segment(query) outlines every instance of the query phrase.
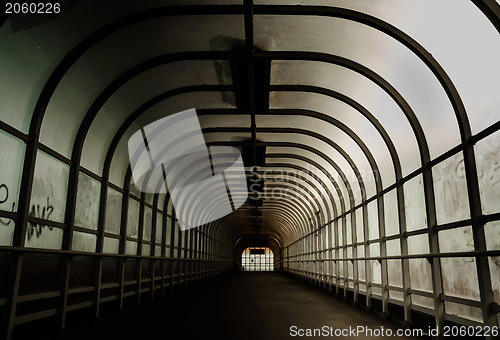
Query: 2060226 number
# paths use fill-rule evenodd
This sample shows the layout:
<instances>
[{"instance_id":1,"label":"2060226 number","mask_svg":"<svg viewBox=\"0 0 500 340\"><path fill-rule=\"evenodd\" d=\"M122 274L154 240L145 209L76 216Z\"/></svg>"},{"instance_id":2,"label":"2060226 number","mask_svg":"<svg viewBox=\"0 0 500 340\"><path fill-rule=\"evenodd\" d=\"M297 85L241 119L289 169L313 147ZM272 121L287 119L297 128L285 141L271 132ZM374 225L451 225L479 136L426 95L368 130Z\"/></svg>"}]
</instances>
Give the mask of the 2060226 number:
<instances>
[{"instance_id":1,"label":"2060226 number","mask_svg":"<svg viewBox=\"0 0 500 340\"><path fill-rule=\"evenodd\" d=\"M489 326L444 326L444 330L443 335L445 337L464 337L462 336L476 337L491 336L497 338L500 332L499 328L496 326L491 327Z\"/></svg>"},{"instance_id":2,"label":"2060226 number","mask_svg":"<svg viewBox=\"0 0 500 340\"><path fill-rule=\"evenodd\" d=\"M5 3L5 13L8 14L57 14L61 12L61 3Z\"/></svg>"}]
</instances>

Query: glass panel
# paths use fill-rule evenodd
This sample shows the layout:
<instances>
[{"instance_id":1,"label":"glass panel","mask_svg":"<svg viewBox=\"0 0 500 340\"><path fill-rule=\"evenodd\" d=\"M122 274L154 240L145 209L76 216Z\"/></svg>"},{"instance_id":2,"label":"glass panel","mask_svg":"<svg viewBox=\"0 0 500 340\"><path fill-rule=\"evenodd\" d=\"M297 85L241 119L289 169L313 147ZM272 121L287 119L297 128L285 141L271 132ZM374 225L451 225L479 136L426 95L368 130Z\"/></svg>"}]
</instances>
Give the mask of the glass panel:
<instances>
[{"instance_id":1,"label":"glass panel","mask_svg":"<svg viewBox=\"0 0 500 340\"><path fill-rule=\"evenodd\" d=\"M500 304L500 257L498 256L488 257L493 293L494 301ZM500 249L500 221L494 221L496 222L489 223L485 225L485 236L486 240L487 250L496 250Z\"/></svg>"},{"instance_id":2,"label":"glass panel","mask_svg":"<svg viewBox=\"0 0 500 340\"><path fill-rule=\"evenodd\" d=\"M351 280L347 281L349 282L349 287L353 287L353 263L349 261L348 263L347 261L348 277Z\"/></svg>"},{"instance_id":3,"label":"glass panel","mask_svg":"<svg viewBox=\"0 0 500 340\"><path fill-rule=\"evenodd\" d=\"M346 104L330 97L320 94L300 92L271 92L270 97L270 108L299 109L311 110L331 116L345 124L349 124L348 128L361 138L375 158L376 163L382 166L388 165L383 171L382 176L386 172L385 182L392 184L394 180L394 172L391 166L391 159L384 142L374 127L354 109ZM334 125L315 118L294 115L286 116L287 126L313 131L325 136L335 135L335 142L348 152L350 156L356 164L360 173L360 179L364 180L367 192L365 197L372 197L375 193L375 183L373 173L365 155L350 136ZM280 126L281 120L273 117L266 115L261 118L258 115L257 126ZM262 120L266 123L258 123Z\"/></svg>"},{"instance_id":4,"label":"glass panel","mask_svg":"<svg viewBox=\"0 0 500 340\"><path fill-rule=\"evenodd\" d=\"M180 246L181 248L185 248L185 242L186 236L188 232L188 230L182 231L181 229L180 231L180 237L181 235ZM184 256L184 252L181 252L182 256Z\"/></svg>"},{"instance_id":5,"label":"glass panel","mask_svg":"<svg viewBox=\"0 0 500 340\"><path fill-rule=\"evenodd\" d=\"M118 239L106 237L104 237L103 248L103 253L119 254L119 248L120 240Z\"/></svg>"},{"instance_id":6,"label":"glass panel","mask_svg":"<svg viewBox=\"0 0 500 340\"><path fill-rule=\"evenodd\" d=\"M2 162L0 174L0 210L17 212L18 206L18 199L21 181L22 169L24 160L25 144L20 140L0 130L0 158Z\"/></svg>"},{"instance_id":7,"label":"glass panel","mask_svg":"<svg viewBox=\"0 0 500 340\"><path fill-rule=\"evenodd\" d=\"M5 218L0 218L0 245L3 246L12 246L13 237L15 226L15 221Z\"/></svg>"},{"instance_id":8,"label":"glass panel","mask_svg":"<svg viewBox=\"0 0 500 340\"><path fill-rule=\"evenodd\" d=\"M454 315L468 319L474 320L481 323L483 322L482 312L481 309L456 303L445 301L445 310L446 314Z\"/></svg>"},{"instance_id":9,"label":"glass panel","mask_svg":"<svg viewBox=\"0 0 500 340\"><path fill-rule=\"evenodd\" d=\"M377 283L381 283L381 264L377 261L372 260L370 263L372 275L372 282Z\"/></svg>"},{"instance_id":10,"label":"glass panel","mask_svg":"<svg viewBox=\"0 0 500 340\"><path fill-rule=\"evenodd\" d=\"M384 203L385 225L385 230L386 236L390 236L394 235L399 234L399 218L397 197L397 193L396 189L394 189L384 195Z\"/></svg>"},{"instance_id":11,"label":"glass panel","mask_svg":"<svg viewBox=\"0 0 500 340\"><path fill-rule=\"evenodd\" d=\"M188 16L164 16L137 22L133 25L129 25L107 36L92 46L91 50L81 56L66 74L55 91L48 105L40 133L41 142L66 156L70 156L73 143L84 116L94 101L111 82L124 72L144 61L165 54L184 51L229 50L233 48L231 38L244 39L244 21L242 15L205 15L201 21L198 15ZM218 35L222 35L229 38L217 42L212 39ZM154 80L159 83L166 78L160 77ZM127 44L123 44L123 36L127 36ZM96 58L100 58L101 62L95 63ZM92 72L87 71L92 64ZM102 54L107 57L101 59ZM131 100L125 98L126 103ZM71 111L71 115L66 114Z\"/></svg>"},{"instance_id":12,"label":"glass panel","mask_svg":"<svg viewBox=\"0 0 500 340\"><path fill-rule=\"evenodd\" d=\"M141 197L141 193L135 185L132 177L131 179L129 189L130 194L134 196L138 199L142 198Z\"/></svg>"},{"instance_id":13,"label":"glass panel","mask_svg":"<svg viewBox=\"0 0 500 340\"><path fill-rule=\"evenodd\" d=\"M171 198L170 200L169 198L167 206L167 210L166 213L170 214L171 217L173 214L173 206Z\"/></svg>"},{"instance_id":14,"label":"glass panel","mask_svg":"<svg viewBox=\"0 0 500 340\"><path fill-rule=\"evenodd\" d=\"M498 33L481 11L472 2L466 1L457 2L452 0L436 1L428 0L422 1L418 0L409 2L392 1L395 11L376 10L381 17L388 19L409 34L425 47L441 64L452 79L465 103L471 122L472 132L476 133L500 119L500 99L496 90L500 86L498 63L500 59L500 44L496 43L499 38ZM417 19L422 15L426 17L426 24L422 25L421 21ZM450 6L453 6L454 16L445 15L449 12ZM470 68L464 68L463 65L476 65ZM443 25L443 17L446 17L446 25ZM481 62L476 63L480 56ZM467 21L467 25L462 24Z\"/></svg>"},{"instance_id":15,"label":"glass panel","mask_svg":"<svg viewBox=\"0 0 500 340\"><path fill-rule=\"evenodd\" d=\"M41 91L59 62L75 46L82 40L96 30L108 23L132 13L145 9L158 7L158 3L154 1L142 1L140 2L121 2L119 7L106 3L100 3L100 10L96 11L95 6L89 2L82 2L64 13L65 20L48 20L35 27L31 27L31 21L18 18L7 21L0 29L0 41L2 53L2 63L0 69L0 79L10 80L0 83L0 111L2 116L0 119L26 133L28 132L31 116ZM163 6L197 4L242 4L241 0L223 0L219 1L199 0L176 0L160 4ZM186 31L191 31L191 35L200 35L197 41L206 36L196 32L206 32L201 23ZM169 45L178 38L178 34L158 34L169 36L170 42L165 42ZM91 53L85 63L91 66L95 54ZM77 24L85 17L93 18L84 25ZM104 41L100 50L104 49L109 41ZM213 35L217 34L218 30L209 30ZM162 49L171 49L172 46L162 46ZM187 29L181 25L178 29ZM219 34L228 35L227 31ZM112 57L108 63L114 62ZM203 47L197 46L196 51ZM170 20L170 16L163 20ZM117 37L122 35L117 32ZM231 27L231 33L235 27Z\"/></svg>"},{"instance_id":16,"label":"glass panel","mask_svg":"<svg viewBox=\"0 0 500 340\"><path fill-rule=\"evenodd\" d=\"M254 17L255 29L255 45L264 50L277 51L306 51L326 53L340 56L357 62L373 70L384 78L398 90L413 109L421 123L428 141L432 157L440 155L461 142L457 124L452 107L439 83L427 66L416 57L410 50L387 35L368 26L344 19L318 16L302 16L298 18L293 16L275 15L258 15Z\"/></svg>"},{"instance_id":17,"label":"glass panel","mask_svg":"<svg viewBox=\"0 0 500 340\"><path fill-rule=\"evenodd\" d=\"M401 260L387 260L387 264L388 278L389 285L393 286L402 287L403 285L402 277L402 273Z\"/></svg>"},{"instance_id":18,"label":"glass panel","mask_svg":"<svg viewBox=\"0 0 500 340\"><path fill-rule=\"evenodd\" d=\"M166 237L165 244L168 245L172 245L171 240L172 236L171 233L171 229L172 221L171 217L167 216L166 226L167 230L166 233Z\"/></svg>"},{"instance_id":19,"label":"glass panel","mask_svg":"<svg viewBox=\"0 0 500 340\"><path fill-rule=\"evenodd\" d=\"M351 243L352 245L352 237L351 218L351 214L348 214L346 217L346 229L345 227L346 233L346 244L350 245Z\"/></svg>"},{"instance_id":20,"label":"glass panel","mask_svg":"<svg viewBox=\"0 0 500 340\"><path fill-rule=\"evenodd\" d=\"M336 232L337 234L335 223L332 223L330 226L331 230L331 234L330 232L331 238L331 246L332 248L336 246Z\"/></svg>"},{"instance_id":21,"label":"glass panel","mask_svg":"<svg viewBox=\"0 0 500 340\"><path fill-rule=\"evenodd\" d=\"M137 242L131 241L126 241L125 248L125 254L130 255L137 255L137 246L138 246Z\"/></svg>"},{"instance_id":22,"label":"glass panel","mask_svg":"<svg viewBox=\"0 0 500 340\"><path fill-rule=\"evenodd\" d=\"M411 296L412 304L428 308L433 309L434 307L433 299L414 294L412 295Z\"/></svg>"},{"instance_id":23,"label":"glass panel","mask_svg":"<svg viewBox=\"0 0 500 340\"><path fill-rule=\"evenodd\" d=\"M409 259L410 279L410 284L412 288L419 290L428 292L432 292L432 281L431 266L429 262L425 259Z\"/></svg>"},{"instance_id":24,"label":"glass panel","mask_svg":"<svg viewBox=\"0 0 500 340\"><path fill-rule=\"evenodd\" d=\"M359 291L362 292L366 292L366 285L364 284L359 284Z\"/></svg>"},{"instance_id":25,"label":"glass panel","mask_svg":"<svg viewBox=\"0 0 500 340\"><path fill-rule=\"evenodd\" d=\"M162 239L163 229L163 214L159 212L157 212L156 226L155 241L155 242L160 243L161 243Z\"/></svg>"},{"instance_id":26,"label":"glass panel","mask_svg":"<svg viewBox=\"0 0 500 340\"><path fill-rule=\"evenodd\" d=\"M429 246L428 235L426 234L420 234L422 235L411 236L407 238L408 248L408 254L410 255L421 254L425 254L429 253Z\"/></svg>"},{"instance_id":27,"label":"glass panel","mask_svg":"<svg viewBox=\"0 0 500 340\"><path fill-rule=\"evenodd\" d=\"M396 256L401 255L400 242L400 240L398 239L396 240L390 240L386 242L386 251L388 256Z\"/></svg>"},{"instance_id":28,"label":"glass panel","mask_svg":"<svg viewBox=\"0 0 500 340\"><path fill-rule=\"evenodd\" d=\"M495 213L500 211L498 203L500 200L500 167L498 164L500 157L500 148L497 146L500 145L500 130L490 136L478 142L475 146L475 152L481 199L482 209L484 214Z\"/></svg>"},{"instance_id":29,"label":"glass panel","mask_svg":"<svg viewBox=\"0 0 500 340\"><path fill-rule=\"evenodd\" d=\"M365 261L358 261L358 279L362 281L366 281L366 277L365 272L366 274L365 267ZM363 248L363 252L360 253L360 252L359 248L362 248L360 247L358 247L358 256L361 257L363 256L359 254L363 254L364 254L364 250Z\"/></svg>"},{"instance_id":30,"label":"glass panel","mask_svg":"<svg viewBox=\"0 0 500 340\"><path fill-rule=\"evenodd\" d=\"M132 198L128 198L128 208L127 225L127 229L126 236L136 238L138 237L139 217L140 203L136 200Z\"/></svg>"},{"instance_id":31,"label":"glass panel","mask_svg":"<svg viewBox=\"0 0 500 340\"><path fill-rule=\"evenodd\" d=\"M151 248L149 244L143 244L142 247L142 256L150 256Z\"/></svg>"},{"instance_id":32,"label":"glass panel","mask_svg":"<svg viewBox=\"0 0 500 340\"><path fill-rule=\"evenodd\" d=\"M342 230L344 229L342 229L345 222L345 218L343 218L339 221L338 226L337 234L338 240L338 246L340 246L344 245L344 240Z\"/></svg>"},{"instance_id":33,"label":"glass panel","mask_svg":"<svg viewBox=\"0 0 500 340\"><path fill-rule=\"evenodd\" d=\"M191 92L174 96L155 105L146 111L133 122L121 139L114 154L111 164L109 180L116 185L122 186L130 162L128 155L128 141L132 134L147 125L170 114L177 113L194 107L198 110L212 108L222 109L227 108L234 108L233 105L223 102L220 92ZM234 132L223 136L225 141L235 136ZM208 137L212 135L218 135L223 133L217 133L204 136L207 143L211 141ZM109 130L105 133L111 133ZM226 124L230 120L226 120Z\"/></svg>"},{"instance_id":34,"label":"glass panel","mask_svg":"<svg viewBox=\"0 0 500 340\"><path fill-rule=\"evenodd\" d=\"M281 85L292 84L301 84L321 87L335 91L348 97L363 105L382 125L395 145L396 150L399 155L404 176L421 166L418 156L419 151L414 134L408 121L394 101L377 85L358 73L343 67L323 62L297 60L274 60L272 64L271 84ZM353 117L361 115L351 108L344 105L339 112L324 112L330 115L336 116L343 122L348 122L350 127L353 123ZM393 181L392 160L379 165L384 187ZM382 147L372 148L375 154L381 153L381 157L386 157L385 145ZM357 119L355 128L360 128L364 125L358 126L362 121Z\"/></svg>"},{"instance_id":35,"label":"glass panel","mask_svg":"<svg viewBox=\"0 0 500 340\"><path fill-rule=\"evenodd\" d=\"M357 248L357 252L358 258L360 258L364 257L365 252L364 250L364 246L358 246Z\"/></svg>"},{"instance_id":36,"label":"glass panel","mask_svg":"<svg viewBox=\"0 0 500 340\"><path fill-rule=\"evenodd\" d=\"M390 290L389 293L389 297L396 300L403 301L403 293L398 291Z\"/></svg>"},{"instance_id":37,"label":"glass panel","mask_svg":"<svg viewBox=\"0 0 500 340\"><path fill-rule=\"evenodd\" d=\"M34 174L30 207L30 215L40 218L58 222L64 222L67 197L67 193L69 173L69 166L52 157L41 151L38 151Z\"/></svg>"},{"instance_id":38,"label":"glass panel","mask_svg":"<svg viewBox=\"0 0 500 340\"><path fill-rule=\"evenodd\" d=\"M85 142L82 155L82 165L94 172L101 173L106 153L113 137L129 114L151 98L176 88L199 84L216 85L230 84L232 80L230 72L226 78L222 78L216 69L216 62L209 60L189 60L172 62L147 70L129 81L117 91L113 95L103 106L92 124ZM222 61L217 65L223 65Z\"/></svg>"},{"instance_id":39,"label":"glass panel","mask_svg":"<svg viewBox=\"0 0 500 340\"><path fill-rule=\"evenodd\" d=\"M14 32L10 24L6 23L0 28L0 42L2 53L2 62L0 66L0 79L5 80L0 83L0 120L16 128L24 133L28 133L31 119L39 95L44 85L49 78L54 68L64 55L64 48L59 44L51 44L49 36L53 36L60 42L64 40L61 28L56 31L45 25L39 25L37 29L25 30L21 32Z\"/></svg>"},{"instance_id":40,"label":"glass panel","mask_svg":"<svg viewBox=\"0 0 500 340\"><path fill-rule=\"evenodd\" d=\"M369 248L370 253L370 257L376 257L380 256L380 243L376 242L378 243L370 243Z\"/></svg>"},{"instance_id":41,"label":"glass panel","mask_svg":"<svg viewBox=\"0 0 500 340\"><path fill-rule=\"evenodd\" d=\"M480 300L480 296L479 289L477 271L475 259L471 257L457 258L441 258L441 265L443 288L444 293L447 294L474 300ZM466 227L441 231L438 234L440 252L455 252L474 251L474 242L472 232L472 227Z\"/></svg>"},{"instance_id":42,"label":"glass panel","mask_svg":"<svg viewBox=\"0 0 500 340\"><path fill-rule=\"evenodd\" d=\"M496 90L499 86L499 75L497 65L500 58L500 44L492 42L498 41L498 33L481 11L470 1L443 0L438 2L431 0L398 1L332 0L281 0L280 4L303 5L316 5L337 6L367 13L380 18L403 30L426 48L437 60L451 77L464 101L469 114L473 134L477 132L499 120L500 114L500 98ZM271 0L255 0L256 4L264 3L275 4ZM448 16L449 8L453 8L453 16ZM425 26L418 18L426 17ZM475 65L464 69L463 65ZM446 18L446 25L443 25L443 18ZM479 56L482 62L476 63ZM462 24L467 21L467 25Z\"/></svg>"},{"instance_id":43,"label":"glass panel","mask_svg":"<svg viewBox=\"0 0 500 340\"><path fill-rule=\"evenodd\" d=\"M381 264L376 260L370 260L369 263L371 274L371 278L372 282L379 283L381 283ZM369 245L370 257L376 257L380 256L380 244L378 243L373 243ZM371 289L374 294L376 289ZM381 295L379 294L381 293L376 293L377 294Z\"/></svg>"},{"instance_id":44,"label":"glass panel","mask_svg":"<svg viewBox=\"0 0 500 340\"><path fill-rule=\"evenodd\" d=\"M152 209L149 207L145 207L144 213L143 238L144 241L151 241L152 225Z\"/></svg>"},{"instance_id":45,"label":"glass panel","mask_svg":"<svg viewBox=\"0 0 500 340\"><path fill-rule=\"evenodd\" d=\"M172 245L175 247L178 247L179 245L179 234L180 230L179 225L177 221L175 221L174 228L174 236ZM180 257L180 249L176 248L178 250L174 250L174 257Z\"/></svg>"},{"instance_id":46,"label":"glass panel","mask_svg":"<svg viewBox=\"0 0 500 340\"><path fill-rule=\"evenodd\" d=\"M106 217L104 230L109 233L120 234L121 215L122 205L122 198L123 196L120 192L108 187L106 207Z\"/></svg>"},{"instance_id":47,"label":"glass panel","mask_svg":"<svg viewBox=\"0 0 500 340\"><path fill-rule=\"evenodd\" d=\"M75 215L75 225L86 228L97 230L99 214L100 190L101 184L94 179L80 172L79 174L77 196Z\"/></svg>"},{"instance_id":48,"label":"glass panel","mask_svg":"<svg viewBox=\"0 0 500 340\"><path fill-rule=\"evenodd\" d=\"M47 226L43 226L37 225L33 226L30 222L27 232L26 231L25 247L35 248L52 249L60 250L62 246L62 242L64 230L59 228ZM30 228L36 229L44 232L36 233L36 237L31 235Z\"/></svg>"},{"instance_id":49,"label":"glass panel","mask_svg":"<svg viewBox=\"0 0 500 340\"><path fill-rule=\"evenodd\" d=\"M379 237L378 213L377 206L377 201L373 200L375 201L371 201L368 205L368 222L369 240L378 239Z\"/></svg>"},{"instance_id":50,"label":"glass panel","mask_svg":"<svg viewBox=\"0 0 500 340\"><path fill-rule=\"evenodd\" d=\"M356 218L356 228L357 238L357 242L363 242L364 240L364 234L363 217L363 213L362 209L357 208L355 212Z\"/></svg>"},{"instance_id":51,"label":"glass panel","mask_svg":"<svg viewBox=\"0 0 500 340\"><path fill-rule=\"evenodd\" d=\"M344 272L344 261L338 261L338 266L339 270L338 275L340 279L341 277L341 286L343 283L343 278L345 277ZM340 250L339 253L339 259L343 259L344 258L343 254L343 250Z\"/></svg>"},{"instance_id":52,"label":"glass panel","mask_svg":"<svg viewBox=\"0 0 500 340\"><path fill-rule=\"evenodd\" d=\"M153 204L154 195L150 193L145 193L145 202L150 203L148 204Z\"/></svg>"},{"instance_id":53,"label":"glass panel","mask_svg":"<svg viewBox=\"0 0 500 340\"><path fill-rule=\"evenodd\" d=\"M493 299L496 303L500 304L500 262L499 257L489 257L489 262L490 274L492 285L493 295Z\"/></svg>"},{"instance_id":54,"label":"glass panel","mask_svg":"<svg viewBox=\"0 0 500 340\"><path fill-rule=\"evenodd\" d=\"M407 229L409 231L426 228L427 226L425 204L424 192L423 190L422 175L419 175L404 183L405 208Z\"/></svg>"},{"instance_id":55,"label":"glass panel","mask_svg":"<svg viewBox=\"0 0 500 340\"><path fill-rule=\"evenodd\" d=\"M377 287L372 287L372 295L374 296L378 296L380 298L382 294L381 292L381 288Z\"/></svg>"},{"instance_id":56,"label":"glass panel","mask_svg":"<svg viewBox=\"0 0 500 340\"><path fill-rule=\"evenodd\" d=\"M164 213L165 203L166 194L162 193L157 195L159 196L158 200L158 210Z\"/></svg>"},{"instance_id":57,"label":"glass panel","mask_svg":"<svg viewBox=\"0 0 500 340\"><path fill-rule=\"evenodd\" d=\"M327 224L324 229L323 235L324 247L325 250L329 249L331 245L330 244L330 238L329 234L331 233L331 225L329 224ZM326 253L324 254L325 258L328 258L328 253Z\"/></svg>"},{"instance_id":58,"label":"glass panel","mask_svg":"<svg viewBox=\"0 0 500 340\"><path fill-rule=\"evenodd\" d=\"M487 223L484 228L485 230L485 234L486 244L487 250L495 250L500 249L500 221L493 221L495 222Z\"/></svg>"},{"instance_id":59,"label":"glass panel","mask_svg":"<svg viewBox=\"0 0 500 340\"><path fill-rule=\"evenodd\" d=\"M96 250L96 246L97 236L92 234L85 233L74 231L73 234L72 250L77 251L91 252L95 252Z\"/></svg>"},{"instance_id":60,"label":"glass panel","mask_svg":"<svg viewBox=\"0 0 500 340\"><path fill-rule=\"evenodd\" d=\"M459 153L438 164L432 168L433 175L437 220L438 224L448 223L470 218L470 212L469 207L467 186L462 153Z\"/></svg>"}]
</instances>

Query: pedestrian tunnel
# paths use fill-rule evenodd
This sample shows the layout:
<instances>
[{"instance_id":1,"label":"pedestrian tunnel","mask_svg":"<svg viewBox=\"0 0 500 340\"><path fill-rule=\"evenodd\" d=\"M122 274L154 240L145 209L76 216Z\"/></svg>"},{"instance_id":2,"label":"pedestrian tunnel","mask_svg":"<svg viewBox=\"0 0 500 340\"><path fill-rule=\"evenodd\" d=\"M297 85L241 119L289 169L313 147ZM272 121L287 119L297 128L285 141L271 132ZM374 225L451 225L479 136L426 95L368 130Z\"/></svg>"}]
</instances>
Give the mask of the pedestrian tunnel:
<instances>
[{"instance_id":1,"label":"pedestrian tunnel","mask_svg":"<svg viewBox=\"0 0 500 340\"><path fill-rule=\"evenodd\" d=\"M255 316L282 307L274 299L302 305L303 315L343 318L347 326L376 317L410 329L438 329L475 330L493 339L500 323L500 278L500 4L494 0L329 1L213 0L77 1L64 0L39 3L7 3L0 16L0 326L1 339L66 336L75 330L116 317L131 328L126 312L207 288L229 276L256 302ZM237 324L260 324L230 312L237 305L221 296L214 303ZM311 303L293 283L301 280L322 293L327 304ZM270 319L281 325L291 321L269 313L267 336L278 338ZM184 325L172 315L157 324ZM341 305L332 312L327 305L344 300L355 306ZM364 318L349 308L373 311Z\"/></svg>"}]
</instances>

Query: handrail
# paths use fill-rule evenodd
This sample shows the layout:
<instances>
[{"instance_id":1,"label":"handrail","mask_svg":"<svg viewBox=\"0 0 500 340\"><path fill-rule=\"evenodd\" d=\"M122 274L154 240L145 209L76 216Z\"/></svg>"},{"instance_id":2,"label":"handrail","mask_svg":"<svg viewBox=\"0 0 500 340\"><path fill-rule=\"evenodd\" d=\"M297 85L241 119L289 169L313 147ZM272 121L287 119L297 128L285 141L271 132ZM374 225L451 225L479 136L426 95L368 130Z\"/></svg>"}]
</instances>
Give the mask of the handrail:
<instances>
[{"instance_id":1,"label":"handrail","mask_svg":"<svg viewBox=\"0 0 500 340\"><path fill-rule=\"evenodd\" d=\"M233 258L227 260L219 259L207 259L175 257L148 256L134 255L124 254L102 253L84 252L80 251L62 250L36 248L20 247L0 246L0 252L27 253L33 253L46 254L59 255L82 256L108 257L125 258L151 259L164 260L177 260L194 261L217 262L234 262ZM231 256L218 256L228 258Z\"/></svg>"}]
</instances>

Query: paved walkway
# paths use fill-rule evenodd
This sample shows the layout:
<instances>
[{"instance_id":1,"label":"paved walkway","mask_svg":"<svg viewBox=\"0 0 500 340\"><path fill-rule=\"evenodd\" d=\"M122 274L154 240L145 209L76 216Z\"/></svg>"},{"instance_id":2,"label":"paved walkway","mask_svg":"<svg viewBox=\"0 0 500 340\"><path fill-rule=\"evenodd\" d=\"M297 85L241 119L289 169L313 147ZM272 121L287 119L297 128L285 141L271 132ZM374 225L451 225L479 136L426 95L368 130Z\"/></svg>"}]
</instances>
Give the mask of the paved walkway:
<instances>
[{"instance_id":1,"label":"paved walkway","mask_svg":"<svg viewBox=\"0 0 500 340\"><path fill-rule=\"evenodd\" d=\"M345 329L361 327L367 327L372 330L391 329L394 335L399 327L397 323L382 319L374 314L329 296L309 286L302 282L280 274L268 272L245 272L226 276L198 289L180 294L169 300L145 310L128 313L117 320L110 319L98 326L71 335L70 339L162 339L282 339L313 338L326 339L331 338L350 339L424 339L424 337L413 338L407 337L368 336L364 334L357 336L335 336L335 329ZM316 328L324 332L322 337L307 337L313 333Z\"/></svg>"}]
</instances>

